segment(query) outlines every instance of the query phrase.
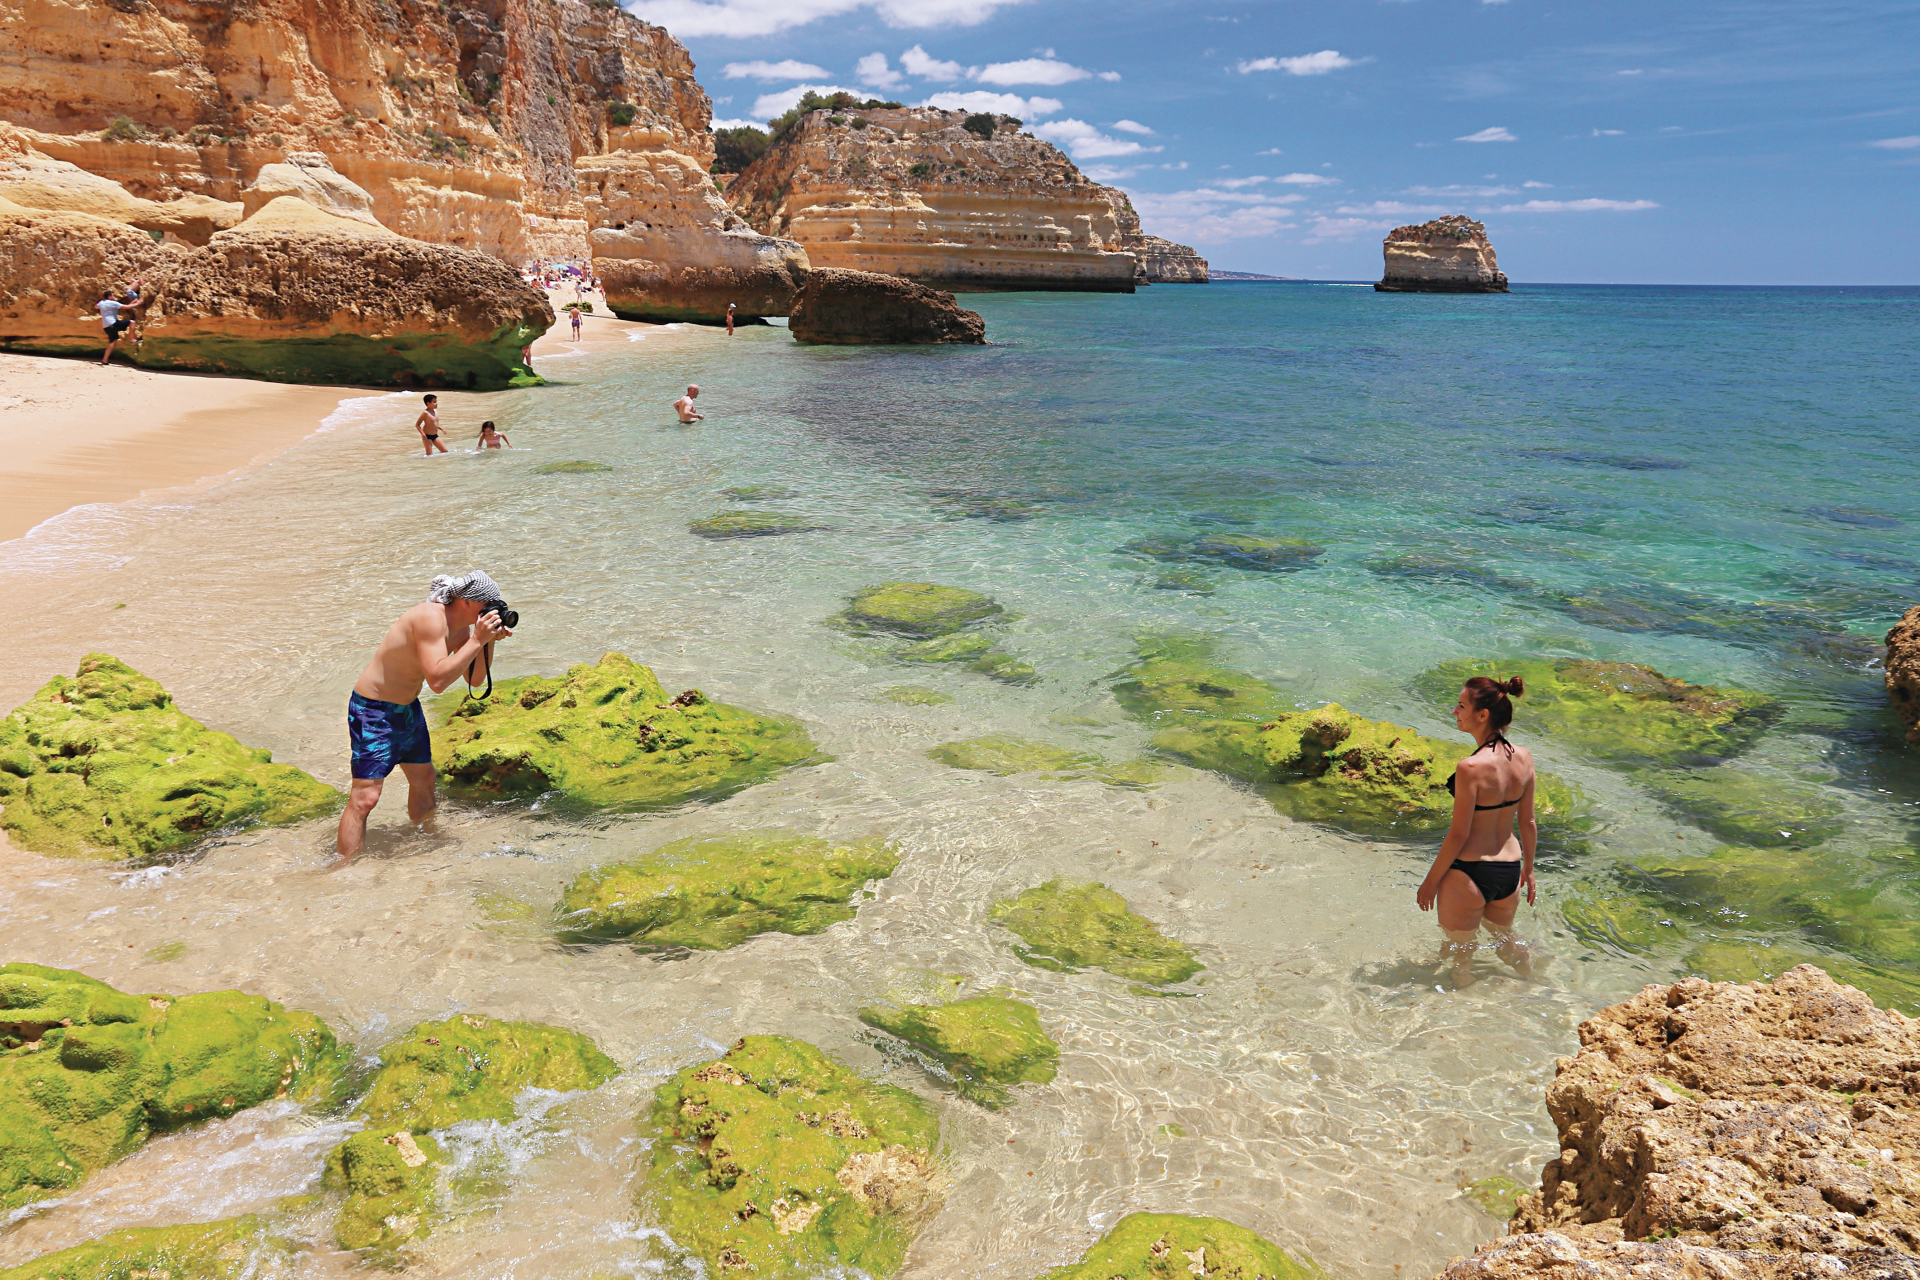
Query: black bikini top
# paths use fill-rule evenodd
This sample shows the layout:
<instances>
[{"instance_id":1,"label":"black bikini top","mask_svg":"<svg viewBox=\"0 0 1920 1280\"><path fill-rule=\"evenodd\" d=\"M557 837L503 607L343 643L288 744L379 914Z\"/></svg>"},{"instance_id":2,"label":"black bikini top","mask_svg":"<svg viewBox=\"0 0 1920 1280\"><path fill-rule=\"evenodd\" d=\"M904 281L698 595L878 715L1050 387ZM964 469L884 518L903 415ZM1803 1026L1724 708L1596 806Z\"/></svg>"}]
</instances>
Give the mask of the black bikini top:
<instances>
[{"instance_id":1,"label":"black bikini top","mask_svg":"<svg viewBox=\"0 0 1920 1280\"><path fill-rule=\"evenodd\" d=\"M1518 805L1520 798L1491 805L1474 805L1475 811L1495 810ZM1470 756L1497 743L1507 746L1511 752L1511 744L1501 735L1497 733L1477 749ZM1455 785L1456 775L1450 775L1446 783L1446 787L1450 795L1456 794Z\"/></svg>"}]
</instances>

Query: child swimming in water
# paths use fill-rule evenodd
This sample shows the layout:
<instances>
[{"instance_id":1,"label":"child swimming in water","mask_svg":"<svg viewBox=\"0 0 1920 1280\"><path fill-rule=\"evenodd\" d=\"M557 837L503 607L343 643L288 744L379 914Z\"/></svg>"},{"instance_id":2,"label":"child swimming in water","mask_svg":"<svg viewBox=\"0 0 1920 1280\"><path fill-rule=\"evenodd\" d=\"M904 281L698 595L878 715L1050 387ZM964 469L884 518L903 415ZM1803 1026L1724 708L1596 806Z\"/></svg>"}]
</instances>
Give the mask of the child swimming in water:
<instances>
[{"instance_id":1,"label":"child swimming in water","mask_svg":"<svg viewBox=\"0 0 1920 1280\"><path fill-rule=\"evenodd\" d=\"M512 448L510 440L498 431L492 421L486 421L482 424L475 452L488 449Z\"/></svg>"}]
</instances>

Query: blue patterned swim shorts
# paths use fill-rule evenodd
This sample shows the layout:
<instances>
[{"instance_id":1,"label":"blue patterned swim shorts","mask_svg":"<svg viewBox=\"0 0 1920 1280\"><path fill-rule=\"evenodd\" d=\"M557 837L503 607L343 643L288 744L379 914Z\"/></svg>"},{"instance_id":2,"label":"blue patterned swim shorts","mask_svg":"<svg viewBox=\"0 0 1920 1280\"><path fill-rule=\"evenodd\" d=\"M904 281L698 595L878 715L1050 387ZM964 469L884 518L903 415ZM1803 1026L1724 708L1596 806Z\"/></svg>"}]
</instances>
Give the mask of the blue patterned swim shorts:
<instances>
[{"instance_id":1,"label":"blue patterned swim shorts","mask_svg":"<svg viewBox=\"0 0 1920 1280\"><path fill-rule=\"evenodd\" d=\"M430 740L423 708L419 700L403 705L364 697L356 691L350 697L347 717L351 747L351 776L355 779L384 779L398 764L432 764Z\"/></svg>"}]
</instances>

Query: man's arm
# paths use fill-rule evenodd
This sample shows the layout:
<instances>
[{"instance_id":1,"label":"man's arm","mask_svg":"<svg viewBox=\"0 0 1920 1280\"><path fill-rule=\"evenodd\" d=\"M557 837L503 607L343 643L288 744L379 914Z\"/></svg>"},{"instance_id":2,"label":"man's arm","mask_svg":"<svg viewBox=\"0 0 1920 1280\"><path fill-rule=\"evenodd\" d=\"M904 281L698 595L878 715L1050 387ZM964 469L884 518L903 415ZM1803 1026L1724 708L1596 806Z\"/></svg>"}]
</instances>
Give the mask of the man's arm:
<instances>
[{"instance_id":1,"label":"man's arm","mask_svg":"<svg viewBox=\"0 0 1920 1280\"><path fill-rule=\"evenodd\" d=\"M413 630L417 658L426 684L435 694L443 692L456 681L479 654L489 650L493 641L511 633L497 627L498 616L489 611L471 628L463 644L456 650L449 653L445 636L436 628L423 628L415 622Z\"/></svg>"}]
</instances>

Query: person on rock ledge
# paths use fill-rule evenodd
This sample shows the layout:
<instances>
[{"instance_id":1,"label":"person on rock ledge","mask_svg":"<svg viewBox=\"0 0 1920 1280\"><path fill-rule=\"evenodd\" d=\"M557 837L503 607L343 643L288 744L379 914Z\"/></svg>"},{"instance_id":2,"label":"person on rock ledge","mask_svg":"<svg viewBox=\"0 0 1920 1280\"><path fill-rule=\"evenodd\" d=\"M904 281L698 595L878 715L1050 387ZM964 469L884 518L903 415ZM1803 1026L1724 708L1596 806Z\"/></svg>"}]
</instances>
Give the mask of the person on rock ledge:
<instances>
[{"instance_id":1,"label":"person on rock ledge","mask_svg":"<svg viewBox=\"0 0 1920 1280\"><path fill-rule=\"evenodd\" d=\"M390 628L354 686L348 708L352 784L338 828L338 854L344 859L357 855L363 847L368 819L381 797L386 777L398 766L408 780L408 818L417 825L429 822L437 806L429 732L419 694L422 685L442 693L464 674L470 689L490 680L494 643L511 635L510 625L518 622L492 578L480 569L457 577L439 574L432 581L428 600L406 611Z\"/></svg>"}]
</instances>

